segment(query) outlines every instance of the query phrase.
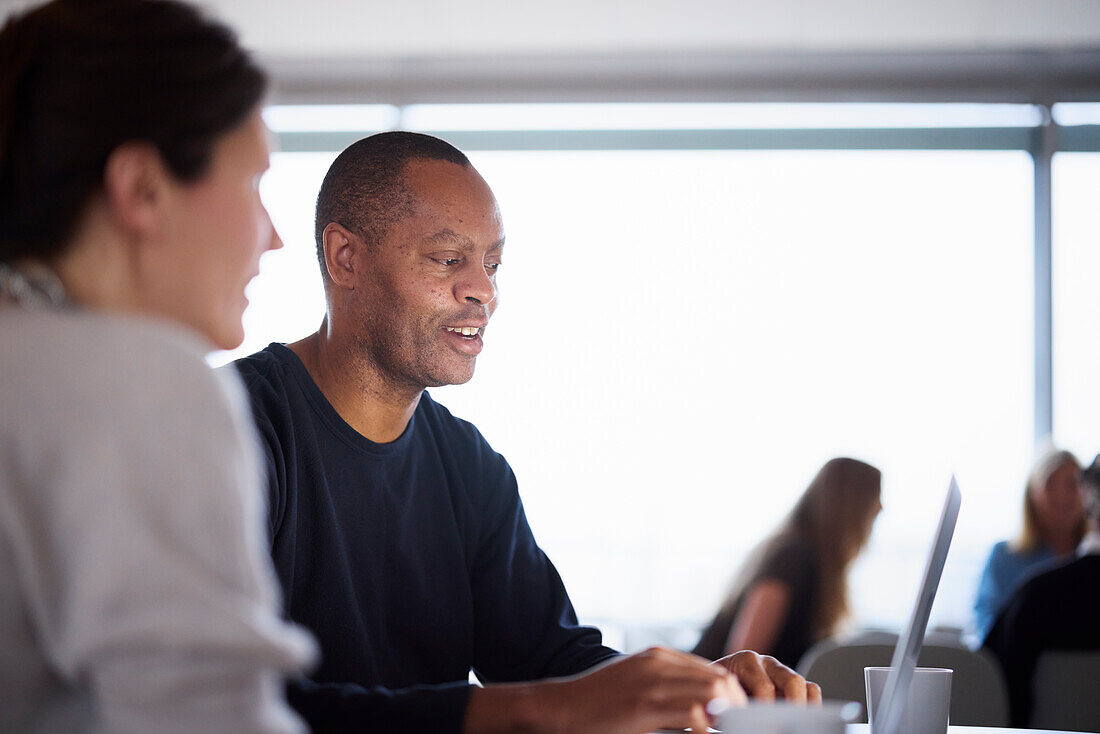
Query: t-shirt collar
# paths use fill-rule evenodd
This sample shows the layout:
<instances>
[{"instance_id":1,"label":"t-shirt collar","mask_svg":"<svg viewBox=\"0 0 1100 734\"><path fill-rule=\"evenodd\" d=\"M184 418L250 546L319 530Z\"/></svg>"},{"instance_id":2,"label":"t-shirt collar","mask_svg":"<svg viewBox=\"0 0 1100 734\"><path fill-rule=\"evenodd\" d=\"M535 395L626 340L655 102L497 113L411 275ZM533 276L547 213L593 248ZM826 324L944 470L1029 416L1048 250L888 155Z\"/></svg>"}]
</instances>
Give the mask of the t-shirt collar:
<instances>
[{"instance_id":1,"label":"t-shirt collar","mask_svg":"<svg viewBox=\"0 0 1100 734\"><path fill-rule=\"evenodd\" d=\"M415 411L401 436L389 443L377 443L360 434L345 421L331 404L314 381L305 366L296 354L284 344L273 343L268 346L267 350L288 367L307 399L328 427L350 445L359 450L378 457L394 456L406 450L410 443L411 437L415 430L416 416ZM422 405L427 393L421 399Z\"/></svg>"}]
</instances>

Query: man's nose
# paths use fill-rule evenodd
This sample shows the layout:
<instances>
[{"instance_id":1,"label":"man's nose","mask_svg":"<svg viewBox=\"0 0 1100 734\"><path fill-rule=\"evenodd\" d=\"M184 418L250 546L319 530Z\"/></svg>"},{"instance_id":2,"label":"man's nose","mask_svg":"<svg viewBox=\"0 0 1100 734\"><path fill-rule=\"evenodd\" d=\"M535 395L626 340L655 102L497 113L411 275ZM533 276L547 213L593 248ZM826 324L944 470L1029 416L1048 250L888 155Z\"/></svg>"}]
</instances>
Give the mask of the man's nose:
<instances>
[{"instance_id":1,"label":"man's nose","mask_svg":"<svg viewBox=\"0 0 1100 734\"><path fill-rule=\"evenodd\" d=\"M476 303L484 306L489 304L497 297L497 288L494 281L484 267L478 265L469 268L468 271L456 286L456 296L458 300L471 303Z\"/></svg>"}]
</instances>

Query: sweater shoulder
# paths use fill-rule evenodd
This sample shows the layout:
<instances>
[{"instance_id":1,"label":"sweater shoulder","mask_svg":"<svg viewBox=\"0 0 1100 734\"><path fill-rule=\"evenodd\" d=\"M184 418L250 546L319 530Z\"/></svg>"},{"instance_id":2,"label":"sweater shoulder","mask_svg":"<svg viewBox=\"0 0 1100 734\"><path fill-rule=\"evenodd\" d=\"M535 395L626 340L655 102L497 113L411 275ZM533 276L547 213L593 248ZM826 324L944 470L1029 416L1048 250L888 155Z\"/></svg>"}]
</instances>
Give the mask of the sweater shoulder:
<instances>
[{"instance_id":1,"label":"sweater shoulder","mask_svg":"<svg viewBox=\"0 0 1100 734\"><path fill-rule=\"evenodd\" d=\"M64 410L69 416L100 420L103 410L116 417L125 414L156 416L157 408L169 412L159 417L167 419L185 397L188 409L222 410L227 403L240 408L240 383L212 371L204 358L209 346L189 330L161 321L84 312L8 312L0 315L0 331L6 348L0 352L0 370L6 378L0 387L0 399L10 406L24 405L37 411Z\"/></svg>"}]
</instances>

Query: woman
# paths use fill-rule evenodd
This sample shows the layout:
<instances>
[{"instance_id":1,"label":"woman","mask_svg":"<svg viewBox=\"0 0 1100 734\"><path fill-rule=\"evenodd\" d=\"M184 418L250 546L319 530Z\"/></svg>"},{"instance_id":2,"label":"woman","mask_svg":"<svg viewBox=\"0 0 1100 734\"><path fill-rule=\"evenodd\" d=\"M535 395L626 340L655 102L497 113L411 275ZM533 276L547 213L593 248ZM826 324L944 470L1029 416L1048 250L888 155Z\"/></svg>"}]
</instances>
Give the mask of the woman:
<instances>
[{"instance_id":1,"label":"woman","mask_svg":"<svg viewBox=\"0 0 1100 734\"><path fill-rule=\"evenodd\" d=\"M1080 483L1081 469L1075 457L1069 452L1048 445L1039 453L1029 475L1024 494L1022 530L1015 540L995 543L981 576L974 606L973 641L979 644L985 639L1002 608L1021 581L1040 566L1060 558L1065 559L1075 550L1085 534L1087 522Z\"/></svg>"},{"instance_id":2,"label":"woman","mask_svg":"<svg viewBox=\"0 0 1100 734\"><path fill-rule=\"evenodd\" d=\"M693 652L711 659L745 648L774 656L793 668L812 644L832 635L848 611L847 570L867 541L881 506L881 471L855 459L837 458L825 463L783 523L756 548L735 578L730 593Z\"/></svg>"},{"instance_id":3,"label":"woman","mask_svg":"<svg viewBox=\"0 0 1100 734\"><path fill-rule=\"evenodd\" d=\"M254 436L240 386L207 368L205 353L241 343L245 284L256 274L259 256L280 244L255 188L269 158L259 107L266 80L226 28L171 0L59 0L7 21L0 35L0 422L0 732L292 732L302 728L282 700L279 672L298 671L313 653L310 638L281 621L263 535L263 498Z\"/></svg>"}]
</instances>

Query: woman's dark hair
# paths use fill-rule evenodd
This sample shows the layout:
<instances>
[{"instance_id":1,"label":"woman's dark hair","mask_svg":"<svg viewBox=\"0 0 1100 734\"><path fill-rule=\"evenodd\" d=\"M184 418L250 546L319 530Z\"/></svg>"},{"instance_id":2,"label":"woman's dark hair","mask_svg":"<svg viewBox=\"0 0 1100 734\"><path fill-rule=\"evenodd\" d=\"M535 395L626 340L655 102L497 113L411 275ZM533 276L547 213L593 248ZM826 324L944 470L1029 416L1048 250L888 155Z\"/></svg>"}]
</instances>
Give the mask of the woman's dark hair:
<instances>
[{"instance_id":1,"label":"woman's dark hair","mask_svg":"<svg viewBox=\"0 0 1100 734\"><path fill-rule=\"evenodd\" d=\"M10 18L0 31L0 263L28 256L48 260L62 253L89 197L99 189L110 152L127 141L147 141L157 148L170 171L181 180L195 180L207 170L216 138L242 123L259 102L266 87L266 75L239 46L233 31L176 0L55 0L29 12Z\"/></svg>"}]
</instances>

